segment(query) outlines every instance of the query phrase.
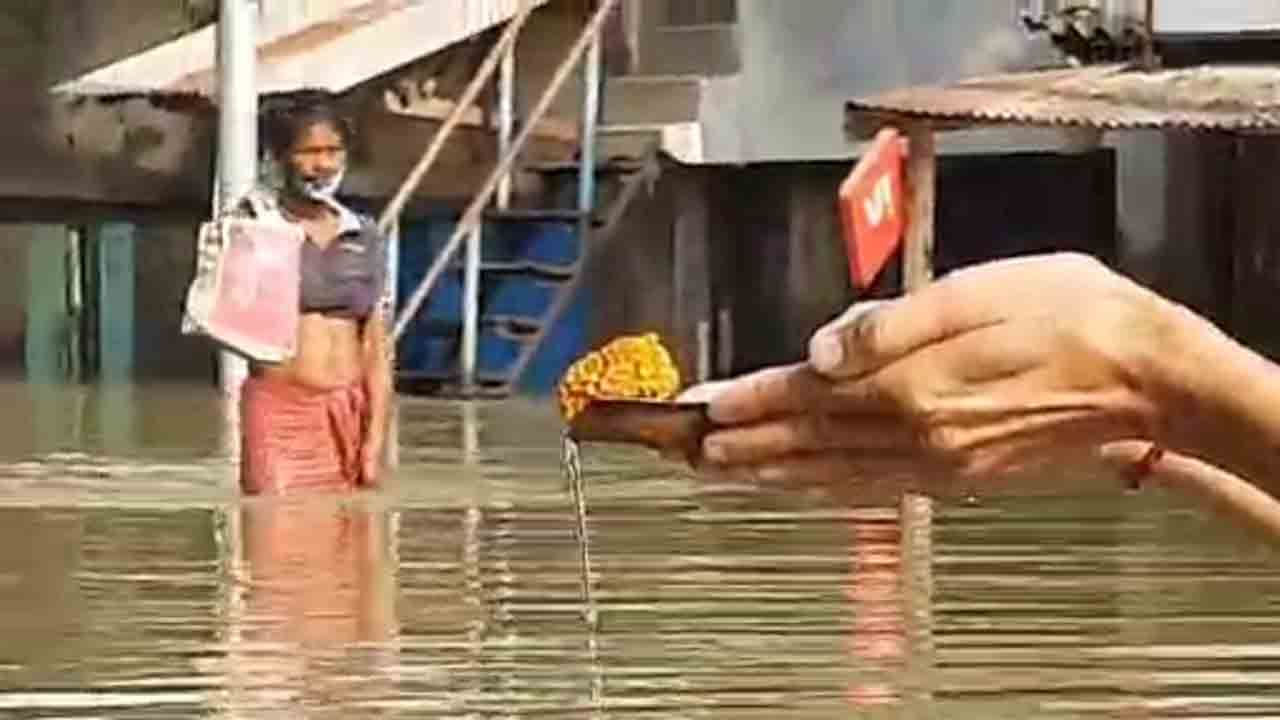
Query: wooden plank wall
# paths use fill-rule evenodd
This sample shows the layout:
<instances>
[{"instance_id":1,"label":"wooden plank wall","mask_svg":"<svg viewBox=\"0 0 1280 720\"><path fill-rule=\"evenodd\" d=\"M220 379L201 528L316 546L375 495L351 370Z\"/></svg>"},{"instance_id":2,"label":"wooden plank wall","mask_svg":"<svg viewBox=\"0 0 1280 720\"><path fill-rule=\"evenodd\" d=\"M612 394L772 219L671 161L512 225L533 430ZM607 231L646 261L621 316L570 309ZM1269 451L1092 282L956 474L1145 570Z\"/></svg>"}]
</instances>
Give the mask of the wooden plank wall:
<instances>
[{"instance_id":1,"label":"wooden plank wall","mask_svg":"<svg viewBox=\"0 0 1280 720\"><path fill-rule=\"evenodd\" d=\"M593 301L591 339L593 346L619 335L653 331L661 332L675 352L685 377L696 378L701 365L719 377L802 358L811 332L846 308L857 296L851 286L835 203L836 189L849 170L850 163L800 163L731 168L668 167L651 196L642 196L631 208L621 231L596 253L588 272ZM1117 245L1114 153L1103 150L1079 155L1024 155L997 157L944 158L939 169L936 260L939 272L994 258L1057 249L1081 250L1114 261ZM865 297L894 295L901 289L897 260Z\"/></svg>"},{"instance_id":2,"label":"wooden plank wall","mask_svg":"<svg viewBox=\"0 0 1280 720\"><path fill-rule=\"evenodd\" d=\"M1230 274L1231 286L1229 326L1236 337L1274 359L1280 359L1280 313L1277 302L1280 297L1280 205L1277 201L1277 182L1280 178L1280 140L1272 138L1251 138L1233 142L1234 169L1231 195L1234 199L1234 208L1223 231L1232 233L1233 237L1212 244L1230 251Z\"/></svg>"}]
</instances>

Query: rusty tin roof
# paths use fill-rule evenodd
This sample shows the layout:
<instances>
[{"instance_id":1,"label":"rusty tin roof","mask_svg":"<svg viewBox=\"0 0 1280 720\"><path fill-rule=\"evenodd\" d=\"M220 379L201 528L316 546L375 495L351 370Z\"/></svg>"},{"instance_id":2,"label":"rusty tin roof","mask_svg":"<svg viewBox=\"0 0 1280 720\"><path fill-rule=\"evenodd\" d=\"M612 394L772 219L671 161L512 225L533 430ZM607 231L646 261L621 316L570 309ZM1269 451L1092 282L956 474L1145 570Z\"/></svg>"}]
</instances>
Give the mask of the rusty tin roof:
<instances>
[{"instance_id":1,"label":"rusty tin roof","mask_svg":"<svg viewBox=\"0 0 1280 720\"><path fill-rule=\"evenodd\" d=\"M846 129L852 138L867 139L882 125L905 121L927 121L943 130L979 126L1027 126L1114 129L1153 129L1215 132L1260 133L1280 131L1280 66L1205 66L1148 72L1131 66L1105 65L978 77L943 86L918 86L895 89L873 96L851 100L846 104Z\"/></svg>"}]
</instances>

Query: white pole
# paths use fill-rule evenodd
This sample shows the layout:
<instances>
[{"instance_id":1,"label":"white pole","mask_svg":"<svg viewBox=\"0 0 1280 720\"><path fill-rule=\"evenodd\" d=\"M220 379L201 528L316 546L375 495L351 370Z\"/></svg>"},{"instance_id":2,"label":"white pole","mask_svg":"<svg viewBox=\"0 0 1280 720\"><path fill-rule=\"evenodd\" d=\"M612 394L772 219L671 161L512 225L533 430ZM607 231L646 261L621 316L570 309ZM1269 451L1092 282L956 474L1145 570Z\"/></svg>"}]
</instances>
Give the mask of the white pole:
<instances>
[{"instance_id":1,"label":"white pole","mask_svg":"<svg viewBox=\"0 0 1280 720\"><path fill-rule=\"evenodd\" d=\"M467 238L464 272L463 323L462 334L461 379L463 392L469 394L474 390L476 381L477 352L479 329L479 277L483 223L474 226Z\"/></svg>"},{"instance_id":2,"label":"white pole","mask_svg":"<svg viewBox=\"0 0 1280 720\"><path fill-rule=\"evenodd\" d=\"M515 41L505 52L500 63L499 86L499 157L505 156L511 146L514 130L515 108ZM506 210L510 205L512 190L512 175L508 171L501 179L497 192L497 204L499 209Z\"/></svg>"},{"instance_id":3,"label":"white pole","mask_svg":"<svg viewBox=\"0 0 1280 720\"><path fill-rule=\"evenodd\" d=\"M220 0L217 39L218 87L218 175L216 188L219 214L229 209L252 188L256 180L257 156L256 25L258 10L258 0ZM243 357L223 350L219 355L219 378L234 444L238 439L238 397L241 384L247 375L247 362Z\"/></svg>"},{"instance_id":4,"label":"white pole","mask_svg":"<svg viewBox=\"0 0 1280 720\"><path fill-rule=\"evenodd\" d=\"M216 156L217 177L214 186L213 213L218 216L233 206L255 182L257 147L256 36L257 0L220 0L217 36L218 100L218 142ZM228 583L227 600L228 621L233 645L239 644L244 599L240 590L243 568L243 545L241 509L233 505L223 511L226 524L225 546L220 542L219 547L234 578ZM239 393L241 384L248 373L247 360L233 353L222 351L218 353L220 385L223 395L225 446L233 458L240 452Z\"/></svg>"},{"instance_id":5,"label":"white pole","mask_svg":"<svg viewBox=\"0 0 1280 720\"><path fill-rule=\"evenodd\" d=\"M464 261L462 349L460 364L461 383L464 394L472 394L476 387L476 377L479 331L479 301L480 267L482 260L483 222L467 236L466 253ZM503 53L499 67L498 95L498 157L504 157L512 147L515 113L515 39ZM512 188L512 176L509 170L501 176L498 184L496 201L498 209L505 210L510 207Z\"/></svg>"},{"instance_id":6,"label":"white pole","mask_svg":"<svg viewBox=\"0 0 1280 720\"><path fill-rule=\"evenodd\" d=\"M583 100L581 124L578 210L584 214L593 212L595 196L595 165L598 118L601 100L600 93L603 54L600 33L596 32L591 37L583 70ZM584 219L581 226L585 228L590 226L589 219Z\"/></svg>"},{"instance_id":7,"label":"white pole","mask_svg":"<svg viewBox=\"0 0 1280 720\"><path fill-rule=\"evenodd\" d=\"M387 239L387 272L384 320L388 324L394 321L398 295L398 276L400 265L401 227L401 219L398 215L392 222ZM400 462L399 441L400 415L393 391L385 447L387 468L397 468ZM395 342L390 340L392 347L390 353L392 365L393 388L395 373Z\"/></svg>"}]
</instances>

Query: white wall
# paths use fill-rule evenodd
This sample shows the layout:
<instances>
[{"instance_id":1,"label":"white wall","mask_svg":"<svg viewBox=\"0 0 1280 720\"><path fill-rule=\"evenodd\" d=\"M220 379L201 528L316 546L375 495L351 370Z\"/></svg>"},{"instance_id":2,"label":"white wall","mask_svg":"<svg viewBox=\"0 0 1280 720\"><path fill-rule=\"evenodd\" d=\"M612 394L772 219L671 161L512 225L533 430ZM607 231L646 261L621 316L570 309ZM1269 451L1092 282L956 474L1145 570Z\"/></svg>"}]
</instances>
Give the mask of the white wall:
<instances>
[{"instance_id":1,"label":"white wall","mask_svg":"<svg viewBox=\"0 0 1280 720\"><path fill-rule=\"evenodd\" d=\"M1021 0L738 0L743 70L738 77L712 79L703 100L704 146L711 162L740 163L853 158L861 149L847 140L842 128L844 103L850 98L911 84L945 83L976 75L1026 69L1057 60L1048 38L1026 35L1018 21ZM1176 286L1179 296L1200 297L1204 279L1196 277L1171 278L1170 263L1177 264L1177 253L1190 250L1170 247L1167 230L1167 145L1160 133L1111 133L1106 142L1117 151L1120 260L1124 267L1144 280ZM940 151L947 153L1065 150L1071 140L1057 131L1025 129L943 133L940 137ZM1264 1L1279 8L1280 0ZM1240 0L1262 4L1264 0Z\"/></svg>"},{"instance_id":2,"label":"white wall","mask_svg":"<svg viewBox=\"0 0 1280 720\"><path fill-rule=\"evenodd\" d=\"M852 153L842 130L843 104L850 98L911 84L950 82L970 76L1031 67L1054 57L1047 39L1027 35L1018 23L1019 0L738 0L742 71L737 77L713 79L704 100L705 145L713 160L749 162L847 157ZM950 137L948 147L976 149L1043 145L1045 133L1006 133ZM1058 142L1051 133L1047 142Z\"/></svg>"},{"instance_id":3,"label":"white wall","mask_svg":"<svg viewBox=\"0 0 1280 720\"><path fill-rule=\"evenodd\" d=\"M1200 34L1272 31L1280 31L1280 3L1275 0L1157 0L1155 16L1156 32L1161 33L1179 33Z\"/></svg>"}]
</instances>

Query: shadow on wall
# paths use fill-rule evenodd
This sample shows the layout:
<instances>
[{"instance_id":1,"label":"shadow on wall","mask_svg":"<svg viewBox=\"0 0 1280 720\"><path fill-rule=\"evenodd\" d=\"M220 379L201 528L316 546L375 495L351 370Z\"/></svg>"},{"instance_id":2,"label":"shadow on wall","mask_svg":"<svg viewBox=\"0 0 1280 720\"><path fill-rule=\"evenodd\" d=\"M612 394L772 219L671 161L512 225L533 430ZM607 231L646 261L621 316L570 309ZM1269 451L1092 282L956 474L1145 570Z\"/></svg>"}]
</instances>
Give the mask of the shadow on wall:
<instances>
[{"instance_id":1,"label":"shadow on wall","mask_svg":"<svg viewBox=\"0 0 1280 720\"><path fill-rule=\"evenodd\" d=\"M170 223L143 226L139 230L137 244L137 260L135 342L136 373L139 378L204 381L216 378L216 361L211 344L203 338L181 334L180 327L186 292L193 273L196 229L195 224Z\"/></svg>"},{"instance_id":2,"label":"shadow on wall","mask_svg":"<svg viewBox=\"0 0 1280 720\"><path fill-rule=\"evenodd\" d=\"M16 377L22 373L24 364L26 291L27 242L24 237L9 231L9 226L0 225L0 272L7 276L0 279L0 377Z\"/></svg>"}]
</instances>

